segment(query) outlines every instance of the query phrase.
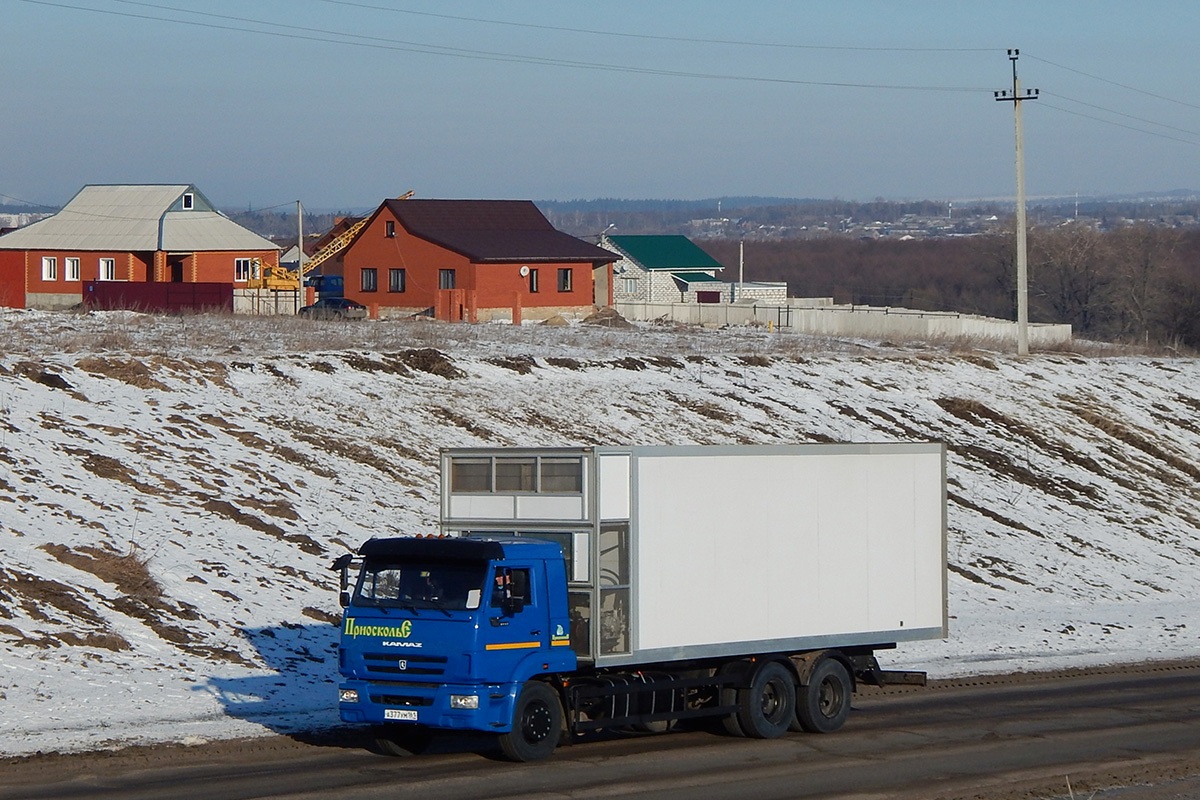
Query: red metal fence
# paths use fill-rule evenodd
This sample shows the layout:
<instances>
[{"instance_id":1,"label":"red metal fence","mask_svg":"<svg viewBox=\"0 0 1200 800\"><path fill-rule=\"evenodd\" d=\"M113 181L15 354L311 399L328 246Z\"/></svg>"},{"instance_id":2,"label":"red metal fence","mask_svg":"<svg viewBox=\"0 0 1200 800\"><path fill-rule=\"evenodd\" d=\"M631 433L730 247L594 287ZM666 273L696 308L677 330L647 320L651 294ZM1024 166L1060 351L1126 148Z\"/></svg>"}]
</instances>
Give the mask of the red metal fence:
<instances>
[{"instance_id":1,"label":"red metal fence","mask_svg":"<svg viewBox=\"0 0 1200 800\"><path fill-rule=\"evenodd\" d=\"M233 312L233 283L187 283L88 281L83 283L82 291L83 305L89 309L108 310L130 310L144 312L185 312L216 311Z\"/></svg>"}]
</instances>

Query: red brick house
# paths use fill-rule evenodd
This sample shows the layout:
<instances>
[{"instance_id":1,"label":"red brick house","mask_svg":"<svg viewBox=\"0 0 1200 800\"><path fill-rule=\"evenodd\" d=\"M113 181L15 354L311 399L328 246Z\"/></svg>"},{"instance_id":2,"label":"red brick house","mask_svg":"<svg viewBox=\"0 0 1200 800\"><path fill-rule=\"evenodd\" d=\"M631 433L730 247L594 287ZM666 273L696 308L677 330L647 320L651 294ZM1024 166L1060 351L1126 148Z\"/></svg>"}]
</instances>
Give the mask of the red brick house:
<instances>
[{"instance_id":1,"label":"red brick house","mask_svg":"<svg viewBox=\"0 0 1200 800\"><path fill-rule=\"evenodd\" d=\"M0 306L49 309L66 308L81 302L84 285L90 282L171 283L222 283L244 288L262 267L278 265L279 247L223 216L193 185L89 185L85 187L56 215L0 236Z\"/></svg>"},{"instance_id":2,"label":"red brick house","mask_svg":"<svg viewBox=\"0 0 1200 800\"><path fill-rule=\"evenodd\" d=\"M365 304L379 317L420 314L450 321L473 321L543 319L556 315L580 316L612 303L612 264L619 256L555 229L531 201L396 199L383 202L343 252L339 264L325 271L342 270L345 296Z\"/></svg>"}]
</instances>

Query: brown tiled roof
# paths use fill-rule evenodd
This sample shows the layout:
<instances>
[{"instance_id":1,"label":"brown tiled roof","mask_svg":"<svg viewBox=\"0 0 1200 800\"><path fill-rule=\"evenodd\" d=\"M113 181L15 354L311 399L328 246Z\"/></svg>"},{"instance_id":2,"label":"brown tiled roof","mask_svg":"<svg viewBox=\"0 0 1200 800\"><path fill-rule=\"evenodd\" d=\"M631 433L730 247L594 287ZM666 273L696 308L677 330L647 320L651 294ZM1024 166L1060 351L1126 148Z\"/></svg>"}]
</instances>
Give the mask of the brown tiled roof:
<instances>
[{"instance_id":1,"label":"brown tiled roof","mask_svg":"<svg viewBox=\"0 0 1200 800\"><path fill-rule=\"evenodd\" d=\"M497 200L446 200L409 199L384 201L386 205L408 232L461 254L475 262L573 262L608 263L617 260L617 256L609 251L556 230L531 201Z\"/></svg>"}]
</instances>

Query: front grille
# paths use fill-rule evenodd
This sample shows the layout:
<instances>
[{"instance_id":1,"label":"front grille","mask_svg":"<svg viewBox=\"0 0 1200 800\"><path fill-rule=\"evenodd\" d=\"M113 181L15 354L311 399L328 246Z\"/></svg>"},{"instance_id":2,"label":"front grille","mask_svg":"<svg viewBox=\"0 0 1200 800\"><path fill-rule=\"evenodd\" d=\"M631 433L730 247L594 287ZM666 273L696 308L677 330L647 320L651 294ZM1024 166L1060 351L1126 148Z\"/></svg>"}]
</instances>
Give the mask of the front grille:
<instances>
[{"instance_id":1,"label":"front grille","mask_svg":"<svg viewBox=\"0 0 1200 800\"><path fill-rule=\"evenodd\" d=\"M403 695L381 694L372 694L369 699L377 705L420 707L433 705L433 697L422 697Z\"/></svg>"},{"instance_id":2,"label":"front grille","mask_svg":"<svg viewBox=\"0 0 1200 800\"><path fill-rule=\"evenodd\" d=\"M401 656L394 653L365 653L363 657L365 667L370 673L377 674L425 676L444 675L446 671L447 657L443 656L408 655Z\"/></svg>"}]
</instances>

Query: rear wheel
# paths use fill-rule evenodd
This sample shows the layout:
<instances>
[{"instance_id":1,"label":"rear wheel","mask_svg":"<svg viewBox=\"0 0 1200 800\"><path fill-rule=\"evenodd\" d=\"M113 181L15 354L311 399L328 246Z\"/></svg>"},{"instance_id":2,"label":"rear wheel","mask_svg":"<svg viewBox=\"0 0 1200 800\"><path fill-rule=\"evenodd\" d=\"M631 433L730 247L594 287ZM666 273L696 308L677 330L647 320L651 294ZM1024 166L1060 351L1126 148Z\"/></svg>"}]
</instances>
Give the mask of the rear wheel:
<instances>
[{"instance_id":1,"label":"rear wheel","mask_svg":"<svg viewBox=\"0 0 1200 800\"><path fill-rule=\"evenodd\" d=\"M514 706L512 731L499 736L499 745L505 756L512 761L524 762L543 759L551 755L559 743L563 730L562 709L557 695L551 687L542 682L532 681L525 684Z\"/></svg>"},{"instance_id":2,"label":"rear wheel","mask_svg":"<svg viewBox=\"0 0 1200 800\"><path fill-rule=\"evenodd\" d=\"M844 665L836 659L828 658L821 661L812 672L808 685L800 688L796 702L796 718L803 730L815 733L828 733L838 730L845 722L851 709L852 687L850 677Z\"/></svg>"},{"instance_id":3,"label":"rear wheel","mask_svg":"<svg viewBox=\"0 0 1200 800\"><path fill-rule=\"evenodd\" d=\"M738 690L738 701L739 709L736 715L736 721L743 734L748 737L765 739L776 738L786 733L795 712L796 702L796 688L792 673L780 662L765 662L756 671L749 687Z\"/></svg>"}]
</instances>

